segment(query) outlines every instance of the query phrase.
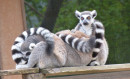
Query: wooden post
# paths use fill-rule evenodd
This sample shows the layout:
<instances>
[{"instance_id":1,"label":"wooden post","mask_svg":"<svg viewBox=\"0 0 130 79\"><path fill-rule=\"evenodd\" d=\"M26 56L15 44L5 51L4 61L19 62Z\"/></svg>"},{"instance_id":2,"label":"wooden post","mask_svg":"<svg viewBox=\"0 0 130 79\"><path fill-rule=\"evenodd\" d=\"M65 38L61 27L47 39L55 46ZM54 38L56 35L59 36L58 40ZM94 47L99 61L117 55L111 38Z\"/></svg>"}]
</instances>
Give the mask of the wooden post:
<instances>
[{"instance_id":1,"label":"wooden post","mask_svg":"<svg viewBox=\"0 0 130 79\"><path fill-rule=\"evenodd\" d=\"M24 30L25 30L25 24L26 26L25 20L25 16L24 16L25 14L24 9L23 5L24 7L24 0L0 0L0 65L2 70L9 69L13 69L15 68L15 64L13 60L12 61L11 46L13 43L16 37ZM20 79L23 77L19 76L7 76L5 77L1 78L4 79L2 78L6 79Z\"/></svg>"}]
</instances>

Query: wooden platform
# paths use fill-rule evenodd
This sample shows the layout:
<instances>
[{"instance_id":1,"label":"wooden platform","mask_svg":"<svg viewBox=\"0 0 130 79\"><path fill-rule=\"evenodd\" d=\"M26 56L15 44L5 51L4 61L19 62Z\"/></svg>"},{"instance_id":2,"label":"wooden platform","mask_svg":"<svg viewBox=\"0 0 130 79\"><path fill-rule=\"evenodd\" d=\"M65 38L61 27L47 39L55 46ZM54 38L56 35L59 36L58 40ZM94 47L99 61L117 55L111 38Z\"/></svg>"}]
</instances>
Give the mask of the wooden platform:
<instances>
[{"instance_id":1,"label":"wooden platform","mask_svg":"<svg viewBox=\"0 0 130 79\"><path fill-rule=\"evenodd\" d=\"M51 78L48 79L130 79L130 71L120 71L122 72L118 72L104 73L90 74L84 75L80 75L68 76L59 77Z\"/></svg>"},{"instance_id":2,"label":"wooden platform","mask_svg":"<svg viewBox=\"0 0 130 79\"><path fill-rule=\"evenodd\" d=\"M113 65L96 66L90 66L74 67L65 67L59 68L45 69L33 68L27 69L23 69L15 70L17 69L11 70L1 70L0 72L0 76L16 75L22 75L23 77L23 79L41 79L45 78L54 79L130 79L130 64L115 64Z\"/></svg>"}]
</instances>

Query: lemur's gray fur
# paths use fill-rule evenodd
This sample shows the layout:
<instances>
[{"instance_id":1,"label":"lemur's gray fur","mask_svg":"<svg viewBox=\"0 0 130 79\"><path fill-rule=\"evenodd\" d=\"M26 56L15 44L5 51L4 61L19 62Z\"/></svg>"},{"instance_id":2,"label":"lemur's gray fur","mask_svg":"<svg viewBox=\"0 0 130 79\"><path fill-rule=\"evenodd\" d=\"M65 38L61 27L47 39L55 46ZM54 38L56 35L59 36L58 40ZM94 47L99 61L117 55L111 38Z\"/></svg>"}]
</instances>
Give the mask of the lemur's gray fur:
<instances>
[{"instance_id":1,"label":"lemur's gray fur","mask_svg":"<svg viewBox=\"0 0 130 79\"><path fill-rule=\"evenodd\" d=\"M72 32L76 32L74 31L78 30L84 33L89 36L93 35L93 25L95 25L98 33L104 34L103 35L103 36L101 40L99 41L102 41L102 44L100 48L99 54L97 56L98 58L95 59L95 57L89 65L104 65L106 63L108 56L109 53L108 48L108 44L107 43L104 35L106 34L104 33L105 31L103 24L99 21L95 20L95 18L97 15L97 14L96 10L90 11L86 11L80 12L76 10L75 13L76 16L79 20L79 22L75 28L75 29L72 30ZM96 53L95 52L95 56L96 58Z\"/></svg>"},{"instance_id":2,"label":"lemur's gray fur","mask_svg":"<svg viewBox=\"0 0 130 79\"><path fill-rule=\"evenodd\" d=\"M33 28L32 28L28 31L23 32L20 36L16 38L14 45L12 47L12 56L14 60L17 64L16 68L18 69L21 68L28 68L32 67L36 64L38 65L36 66L42 68L53 67L70 66L76 66L91 65L104 65L106 62L108 54L108 48L107 43L104 36L104 32L104 27L103 26L101 22L97 21L94 18L94 21L93 25L99 29L97 32L92 34L93 29L92 29L91 25L89 31L85 26L83 28L82 28L78 28L82 26L76 26L75 30L73 30L74 33L77 29L78 30L85 33L86 35L90 36L90 39L85 39L85 41L81 39L78 40L83 41L84 41L84 45L82 48L83 50L84 48L86 53L81 53L85 51L81 50L83 51L77 51L74 49L69 45L65 43L58 37L54 34L50 33L47 29L43 30L45 28L41 28L41 27L37 29ZM97 39L101 44L101 40L98 40L98 38L94 39L92 35L96 36L97 33L99 33L103 34L103 42L101 46L100 51L100 52L94 61L92 56L93 56L92 52L95 50L95 51L99 51L99 50L95 49L93 51L93 48L95 48L95 44ZM65 36L71 36L69 35L62 35ZM90 13L94 13L93 11L91 12L90 10ZM83 30L87 29L88 30L84 31ZM76 43L75 41L75 44L78 44L78 42ZM85 47L86 45L87 49L85 49ZM93 61L90 63L91 59ZM95 16L92 17L95 18L97 16L93 17ZM91 20L90 24L92 22ZM103 28L101 28L99 27L103 27ZM82 22L81 25L83 24ZM73 36L72 37L75 39ZM85 22L84 24L86 24ZM101 31L102 29L103 31ZM73 47L75 48L75 46ZM50 51L49 49L50 47ZM78 17L79 19L79 16ZM85 29L84 28L85 27Z\"/></svg>"},{"instance_id":3,"label":"lemur's gray fur","mask_svg":"<svg viewBox=\"0 0 130 79\"><path fill-rule=\"evenodd\" d=\"M92 52L89 50L92 50L91 48L92 48L90 44L89 45L89 41L87 45L83 40L82 40L78 38L75 38L71 35L66 35L58 34L59 37L71 46L79 51L86 53ZM102 40L104 36L104 32L100 32L97 30L102 29L104 28L101 27L96 25L96 26L93 25L94 28L95 26L95 30L92 30L96 33L95 34L96 39L94 49L93 47L93 53L92 57L96 57L99 52L100 52L100 48L103 41L104 40Z\"/></svg>"},{"instance_id":4,"label":"lemur's gray fur","mask_svg":"<svg viewBox=\"0 0 130 79\"><path fill-rule=\"evenodd\" d=\"M29 48L31 49L31 54L29 55L28 62L25 64L19 64L15 67L18 69L23 68L29 68L34 67L34 66L36 63L37 67L42 68L54 67L71 66L83 66L88 65L92 58L92 53L91 53L95 45L95 39L97 38L93 37L88 38L90 39L86 39L82 40L84 41L84 46L86 43L86 47L88 46L91 48L87 49L90 51L87 53L83 53L79 51L77 51L71 47L59 38L57 35L51 33L49 34L54 37L52 37L53 40L54 48L50 54L49 55L47 50L46 52L46 48L48 48L48 43L45 41L47 41L46 38L42 38L43 34L39 35L34 35L30 36L27 38L25 40L22 44L21 49L21 51ZM31 39L34 38L33 40L29 42L30 38ZM78 39L81 40L83 39ZM51 47L50 50L52 49Z\"/></svg>"},{"instance_id":5,"label":"lemur's gray fur","mask_svg":"<svg viewBox=\"0 0 130 79\"><path fill-rule=\"evenodd\" d=\"M50 31L41 27L37 28L32 28L28 30L23 32L21 35L16 38L14 44L13 44L11 49L12 51L12 57L14 61L15 61L17 65L22 64L26 64L28 60L28 58L32 50L35 46L35 44L40 43L38 42L45 41L46 41L47 45L46 47L46 51L48 54L52 52L54 45L53 47L54 43L53 45L54 42L53 37ZM44 37L44 40L43 39Z\"/></svg>"}]
</instances>

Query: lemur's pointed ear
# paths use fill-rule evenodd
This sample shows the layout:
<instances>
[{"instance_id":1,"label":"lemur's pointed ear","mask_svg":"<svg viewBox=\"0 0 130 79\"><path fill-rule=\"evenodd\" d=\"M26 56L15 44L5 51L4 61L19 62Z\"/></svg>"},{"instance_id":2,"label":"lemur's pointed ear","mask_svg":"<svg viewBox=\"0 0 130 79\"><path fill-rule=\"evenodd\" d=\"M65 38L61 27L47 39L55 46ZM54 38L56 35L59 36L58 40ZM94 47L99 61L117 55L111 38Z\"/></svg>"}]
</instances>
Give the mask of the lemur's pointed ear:
<instances>
[{"instance_id":1,"label":"lemur's pointed ear","mask_svg":"<svg viewBox=\"0 0 130 79\"><path fill-rule=\"evenodd\" d=\"M94 10L91 12L92 18L94 18L98 15L97 14L96 10Z\"/></svg>"},{"instance_id":2,"label":"lemur's pointed ear","mask_svg":"<svg viewBox=\"0 0 130 79\"><path fill-rule=\"evenodd\" d=\"M29 46L30 51L31 50L36 46L35 43L31 43Z\"/></svg>"},{"instance_id":3,"label":"lemur's pointed ear","mask_svg":"<svg viewBox=\"0 0 130 79\"><path fill-rule=\"evenodd\" d=\"M75 16L79 19L80 19L81 14L77 9L75 12Z\"/></svg>"}]
</instances>

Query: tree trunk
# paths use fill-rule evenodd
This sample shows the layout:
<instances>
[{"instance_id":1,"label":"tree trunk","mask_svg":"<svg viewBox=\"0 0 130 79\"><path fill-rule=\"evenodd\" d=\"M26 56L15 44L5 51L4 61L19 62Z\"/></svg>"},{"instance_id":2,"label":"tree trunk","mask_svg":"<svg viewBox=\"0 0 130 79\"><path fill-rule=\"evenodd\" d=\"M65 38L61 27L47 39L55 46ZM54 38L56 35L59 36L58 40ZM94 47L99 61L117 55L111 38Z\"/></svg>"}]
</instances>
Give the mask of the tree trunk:
<instances>
[{"instance_id":1,"label":"tree trunk","mask_svg":"<svg viewBox=\"0 0 130 79\"><path fill-rule=\"evenodd\" d=\"M56 17L57 19L58 15L61 5L63 1L64 0L48 0L48 4L47 9L44 16L41 26L42 27L49 29L51 31L52 31L56 22Z\"/></svg>"}]
</instances>

